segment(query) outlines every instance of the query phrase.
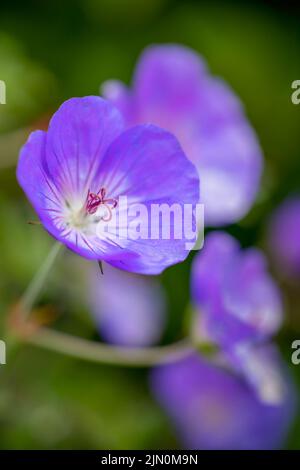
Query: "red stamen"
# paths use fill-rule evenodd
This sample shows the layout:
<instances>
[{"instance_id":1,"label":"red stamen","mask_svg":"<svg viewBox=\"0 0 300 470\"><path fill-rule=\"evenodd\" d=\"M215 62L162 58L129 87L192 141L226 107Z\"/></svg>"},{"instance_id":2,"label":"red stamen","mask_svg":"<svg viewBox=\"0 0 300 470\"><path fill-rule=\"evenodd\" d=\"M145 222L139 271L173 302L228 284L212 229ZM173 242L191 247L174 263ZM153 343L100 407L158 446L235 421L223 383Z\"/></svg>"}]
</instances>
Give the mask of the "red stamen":
<instances>
[{"instance_id":1,"label":"red stamen","mask_svg":"<svg viewBox=\"0 0 300 470\"><path fill-rule=\"evenodd\" d=\"M108 216L103 218L104 221L108 221L111 220L112 216L111 207L110 209L109 205L112 205L112 209L116 208L118 202L117 200L112 198L106 199L105 198L106 194L106 190L105 188L101 188L98 192L97 194L92 192L88 191L88 193L86 201L86 211L88 214L92 214L96 213L97 210L100 205L104 205L108 212Z\"/></svg>"}]
</instances>

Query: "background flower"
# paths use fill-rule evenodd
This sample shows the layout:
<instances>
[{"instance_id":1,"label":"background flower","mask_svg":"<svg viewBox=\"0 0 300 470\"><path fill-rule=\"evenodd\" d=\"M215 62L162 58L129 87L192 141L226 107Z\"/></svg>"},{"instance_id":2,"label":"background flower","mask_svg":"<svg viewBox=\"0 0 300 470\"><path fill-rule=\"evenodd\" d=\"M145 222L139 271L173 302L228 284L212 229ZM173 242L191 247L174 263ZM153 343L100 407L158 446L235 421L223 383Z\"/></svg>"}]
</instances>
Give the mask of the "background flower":
<instances>
[{"instance_id":1,"label":"background flower","mask_svg":"<svg viewBox=\"0 0 300 470\"><path fill-rule=\"evenodd\" d=\"M229 86L221 80L210 75L201 57L190 49L177 45L150 46L144 51L137 64L131 91L118 81L108 81L102 87L103 95L117 105L123 115L128 126L138 123L154 123L169 130L176 135L188 156L198 169L201 182L201 202L205 204L206 224L214 226L228 224L239 220L248 212L254 201L258 190L262 166L261 151L254 133L246 118L241 104Z\"/></svg>"},{"instance_id":2,"label":"background flower","mask_svg":"<svg viewBox=\"0 0 300 470\"><path fill-rule=\"evenodd\" d=\"M300 197L290 197L281 203L281 204L274 212L271 218L269 228L269 241L272 254L278 265L279 270L292 276L299 277L300 275Z\"/></svg>"},{"instance_id":3,"label":"background flower","mask_svg":"<svg viewBox=\"0 0 300 470\"><path fill-rule=\"evenodd\" d=\"M300 185L300 107L291 102L291 82L300 77L300 19L298 6L293 2L190 0L180 2L176 0L145 2L138 0L84 0L43 2L2 0L1 4L0 27L0 80L6 81L7 103L0 106L0 308L0 339L6 339L8 313L43 262L53 243L52 237L41 227L27 225L37 217L14 177L19 150L33 129L48 129L48 119L63 101L72 96L95 95L99 93L99 85L113 77L131 85L134 67L142 51L150 44L181 44L195 56L200 69L208 81L221 76L240 98L259 137L265 160L263 177L255 206L245 198L252 212L228 229L243 247L265 246L269 217L287 194L298 194ZM159 406L149 389L148 370L93 364L34 347L23 347L0 370L0 422L0 449L178 449L186 447L165 408ZM37 304L37 308L49 305L57 313L52 327L92 340L99 340L99 327L91 316L86 287L92 263L67 251L57 261ZM190 267L193 257L192 253L188 260L165 270L159 278L167 297L167 319L161 344L169 344L181 340L190 329ZM278 398L277 361L265 356L265 340L261 340L262 353L256 342L250 353L258 351L258 359L246 354L248 344L240 342L234 365L239 382L247 379L247 389L255 401L259 401L258 390L267 390L267 397ZM274 272L284 298L284 317L280 333L273 339L295 379L297 396L299 395L300 367L291 364L291 342L300 337L300 298L297 278L284 280L282 264L277 262ZM278 439L275 446L291 449L300 449L300 408L292 411L294 422L287 440ZM240 177L237 173L225 196L217 198L216 214L230 196L240 191ZM266 426L264 440L282 430L280 423L273 421L273 427ZM239 427L241 439L249 428L247 419ZM135 90L124 85L130 104ZM215 420L214 408L210 407L205 420ZM233 409L243 416L248 407L239 409L234 403ZM214 121L215 138L223 127ZM103 276L99 273L99 284L106 275L106 268ZM227 149L219 146L218 155ZM249 383L254 369L255 381ZM209 73L201 57L209 64ZM259 418L253 412L253 421ZM218 444L208 441L211 447Z\"/></svg>"},{"instance_id":4,"label":"background flower","mask_svg":"<svg viewBox=\"0 0 300 470\"><path fill-rule=\"evenodd\" d=\"M289 380L279 352L276 346L271 343L264 343L260 344L254 343L240 343L228 351L224 351L224 356L225 364L229 364L230 368L241 376L253 390L259 400L267 405L277 405L284 401L292 382Z\"/></svg>"},{"instance_id":5,"label":"background flower","mask_svg":"<svg viewBox=\"0 0 300 470\"><path fill-rule=\"evenodd\" d=\"M87 291L91 308L91 312L101 335L108 342L120 345L129 346L147 346L158 342L161 337L165 323L166 317L166 301L163 289L157 280L143 276L123 272L107 265L104 265L104 274L99 280L99 270L95 268L91 271L89 279L89 287Z\"/></svg>"},{"instance_id":6,"label":"background flower","mask_svg":"<svg viewBox=\"0 0 300 470\"><path fill-rule=\"evenodd\" d=\"M221 232L213 232L206 237L205 245L194 261L192 269L191 291L195 306L199 309L200 323L203 333L224 348L230 348L238 343L248 341L259 341L268 339L277 332L282 322L283 310L279 289L267 271L266 262L263 253L255 249L242 250L238 242L231 235Z\"/></svg>"},{"instance_id":7,"label":"background flower","mask_svg":"<svg viewBox=\"0 0 300 470\"><path fill-rule=\"evenodd\" d=\"M294 411L294 403L292 389L287 390L281 401L275 405L267 404L259 400L248 385L231 373L206 362L197 355L195 355L176 363L156 368L152 374L151 380L152 388L159 402L168 413L186 447L192 449L273 449L283 445Z\"/></svg>"}]
</instances>

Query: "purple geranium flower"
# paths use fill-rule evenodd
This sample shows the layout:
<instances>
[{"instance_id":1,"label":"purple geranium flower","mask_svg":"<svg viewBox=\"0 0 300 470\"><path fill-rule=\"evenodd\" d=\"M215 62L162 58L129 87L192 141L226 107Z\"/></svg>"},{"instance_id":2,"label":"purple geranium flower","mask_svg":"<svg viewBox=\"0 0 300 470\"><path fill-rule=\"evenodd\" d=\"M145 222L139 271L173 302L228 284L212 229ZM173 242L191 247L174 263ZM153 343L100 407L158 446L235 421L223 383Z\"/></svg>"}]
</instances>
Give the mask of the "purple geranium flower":
<instances>
[{"instance_id":1,"label":"purple geranium flower","mask_svg":"<svg viewBox=\"0 0 300 470\"><path fill-rule=\"evenodd\" d=\"M186 239L158 239L137 240L131 237L119 236L116 242L114 234L109 227L109 222L113 217L122 219L123 205L118 203L121 196L126 196L129 206L142 203L149 211L152 204L189 204L196 205L199 198L199 181L196 169L187 159L177 141L170 133L152 125L141 125L124 131L123 121L119 112L112 104L98 97L73 98L65 102L53 116L47 132L37 131L32 133L21 152L17 172L18 180L38 214L41 221L50 234L77 253L89 259L103 260L121 269L147 274L159 273L168 266L183 260L187 257ZM101 230L102 223L109 228L105 231Z\"/></svg>"},{"instance_id":2,"label":"purple geranium flower","mask_svg":"<svg viewBox=\"0 0 300 470\"><path fill-rule=\"evenodd\" d=\"M166 317L166 301L161 285L154 279L144 276L129 273L121 271L107 265L105 267L105 274L99 283L99 273L95 270L91 271L89 284L90 288L89 293L92 313L101 334L104 339L109 342L120 345L137 347L150 345L156 343L161 337Z\"/></svg>"},{"instance_id":3,"label":"purple geranium flower","mask_svg":"<svg viewBox=\"0 0 300 470\"><path fill-rule=\"evenodd\" d=\"M277 261L280 268L288 274L292 276L300 276L300 197L292 197L294 198L289 198L282 203L272 216L269 229L270 244L274 257Z\"/></svg>"},{"instance_id":4,"label":"purple geranium flower","mask_svg":"<svg viewBox=\"0 0 300 470\"><path fill-rule=\"evenodd\" d=\"M117 105L123 115L128 126L138 123L153 123L169 130L177 136L186 154L198 169L201 177L201 202L205 204L206 224L213 226L219 226L237 221L247 213L252 205L258 190L262 168L262 154L255 135L244 114L242 105L228 85L218 78L212 77L198 54L187 48L175 45L151 46L145 50L138 63L134 77L132 90L127 89L121 82L109 81L103 84L102 91L103 95Z\"/></svg>"},{"instance_id":5,"label":"purple geranium flower","mask_svg":"<svg viewBox=\"0 0 300 470\"><path fill-rule=\"evenodd\" d=\"M295 404L292 388L288 387L279 404L267 404L259 400L247 383L231 373L206 362L196 354L179 362L158 367L153 370L151 378L152 389L159 402L170 416L184 445L189 448L194 449L274 449L282 446L286 437L293 415Z\"/></svg>"},{"instance_id":6,"label":"purple geranium flower","mask_svg":"<svg viewBox=\"0 0 300 470\"><path fill-rule=\"evenodd\" d=\"M231 236L222 232L213 232L206 237L205 245L203 249L194 260L192 271L192 296L195 306L199 309L200 317L199 323L203 333L223 348L229 349L242 342L257 341L262 341L270 338L279 329L282 319L282 304L279 290L267 271L264 255L256 249L241 250L238 242Z\"/></svg>"}]
</instances>

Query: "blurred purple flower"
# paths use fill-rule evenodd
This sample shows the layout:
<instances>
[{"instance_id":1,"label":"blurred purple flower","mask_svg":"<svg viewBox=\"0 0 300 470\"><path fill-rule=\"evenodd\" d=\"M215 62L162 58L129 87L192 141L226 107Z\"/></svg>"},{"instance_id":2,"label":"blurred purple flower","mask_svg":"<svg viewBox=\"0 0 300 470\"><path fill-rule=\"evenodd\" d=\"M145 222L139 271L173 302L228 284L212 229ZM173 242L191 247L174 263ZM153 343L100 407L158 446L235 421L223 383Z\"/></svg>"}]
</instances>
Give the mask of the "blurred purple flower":
<instances>
[{"instance_id":1,"label":"blurred purple flower","mask_svg":"<svg viewBox=\"0 0 300 470\"><path fill-rule=\"evenodd\" d=\"M292 276L300 276L300 197L293 197L285 200L277 209L272 216L269 228L269 232L270 244L274 257L277 261L279 266L283 271Z\"/></svg>"},{"instance_id":2,"label":"blurred purple flower","mask_svg":"<svg viewBox=\"0 0 300 470\"><path fill-rule=\"evenodd\" d=\"M278 350L274 344L267 343L259 345L250 343L240 343L230 350L224 352L225 364L228 360L231 368L246 380L248 384L253 390L260 400L267 404L278 404L282 402L288 390L286 380L287 376L283 372L284 367Z\"/></svg>"},{"instance_id":3,"label":"blurred purple flower","mask_svg":"<svg viewBox=\"0 0 300 470\"><path fill-rule=\"evenodd\" d=\"M168 266L184 260L188 254L184 239L156 240L138 240L128 237L118 238L117 243L113 238L114 233L109 231L98 233L98 226L111 218L113 211L122 217L122 207L118 203L119 196L127 196L128 205L142 203L148 210L152 203L161 204L197 204L199 197L199 182L196 170L183 153L176 139L166 131L151 125L138 126L125 131L120 113L112 104L98 97L91 97L74 98L65 102L53 116L47 132L37 131L31 134L21 152L17 170L18 181L37 212L43 224L50 234L77 253L89 259L103 260L121 269L147 274L157 274Z\"/></svg>"},{"instance_id":4,"label":"blurred purple flower","mask_svg":"<svg viewBox=\"0 0 300 470\"><path fill-rule=\"evenodd\" d=\"M199 326L202 334L215 342L222 348L229 349L242 342L267 340L278 330L282 321L282 304L279 290L267 271L265 257L261 252L255 249L249 249L242 251L238 242L231 236L223 232L213 232L207 236L204 247L194 260L192 271L192 280L191 284L192 298L199 311Z\"/></svg>"},{"instance_id":5,"label":"blurred purple flower","mask_svg":"<svg viewBox=\"0 0 300 470\"><path fill-rule=\"evenodd\" d=\"M149 46L140 57L134 76L132 90L127 89L122 83L112 80L104 83L102 87L103 95L117 105L123 115L128 126L138 123L153 123L169 130L177 136L186 154L199 170L201 182L201 202L205 204L206 225L217 226L234 222L242 218L250 209L258 191L262 167L262 158L261 151L255 135L245 116L241 103L230 88L221 80L210 75L204 63L198 54L187 48L175 45Z\"/></svg>"},{"instance_id":6,"label":"blurred purple flower","mask_svg":"<svg viewBox=\"0 0 300 470\"><path fill-rule=\"evenodd\" d=\"M187 448L194 449L274 449L282 446L292 419L295 405L292 389L287 387L286 392L281 402L274 405L262 403L244 381L231 373L206 362L198 356L194 355L179 362L158 367L152 371L151 383L154 394L175 425L180 438Z\"/></svg>"},{"instance_id":7,"label":"blurred purple flower","mask_svg":"<svg viewBox=\"0 0 300 470\"><path fill-rule=\"evenodd\" d=\"M90 283L89 300L91 304L91 310L102 337L108 342L120 345L137 347L150 345L158 342L161 337L166 317L166 304L163 290L159 283L154 279L147 277L123 272L107 265L104 265L105 274L99 283L99 272L93 269L90 276Z\"/></svg>"}]
</instances>

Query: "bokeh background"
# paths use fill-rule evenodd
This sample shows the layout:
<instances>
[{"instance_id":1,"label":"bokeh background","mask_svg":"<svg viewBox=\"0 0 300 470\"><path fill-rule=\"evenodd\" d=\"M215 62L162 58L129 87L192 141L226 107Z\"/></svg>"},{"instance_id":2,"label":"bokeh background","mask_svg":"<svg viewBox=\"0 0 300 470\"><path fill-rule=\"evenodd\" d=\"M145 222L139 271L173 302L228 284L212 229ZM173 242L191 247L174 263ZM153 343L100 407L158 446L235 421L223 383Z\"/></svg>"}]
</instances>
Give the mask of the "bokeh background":
<instances>
[{"instance_id":1,"label":"bokeh background","mask_svg":"<svg viewBox=\"0 0 300 470\"><path fill-rule=\"evenodd\" d=\"M242 100L263 148L266 164L261 190L252 211L238 224L228 227L228 231L239 239L243 246L259 246L269 253L267 238L268 220L274 208L288 195L300 190L300 107L291 103L291 83L300 77L300 9L288 1L215 2L156 0L96 0L8 1L2 0L0 20L0 79L5 81L7 88L6 104L0 106L0 338L5 339L7 317L12 305L16 302L45 257L53 243L50 236L40 227L27 224L36 217L16 181L15 170L19 149L32 129L46 127L49 117L62 101L72 96L98 94L100 83L111 78L117 78L129 83L138 57L144 47L152 43L175 42L190 46L205 57L212 72L225 78ZM151 395L148 382L148 370L102 366L76 360L28 346L21 346L0 370L0 448L5 449L99 448L110 449L180 448L180 444L166 415ZM40 306L46 305L55 312L55 327L96 340L99 336L89 309L86 284L89 263L68 252L57 263L40 299ZM167 315L161 344L172 342L183 336L187 328L191 256L186 263L168 269L160 278L166 299ZM273 271L284 293L286 309L285 323L277 340L300 392L300 367L291 365L291 341L300 338L300 311L299 280L286 280L274 266ZM300 415L295 418L286 447L300 449Z\"/></svg>"}]
</instances>

